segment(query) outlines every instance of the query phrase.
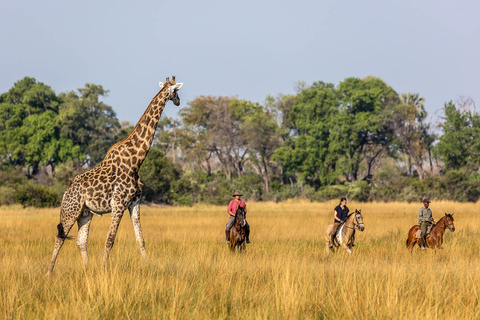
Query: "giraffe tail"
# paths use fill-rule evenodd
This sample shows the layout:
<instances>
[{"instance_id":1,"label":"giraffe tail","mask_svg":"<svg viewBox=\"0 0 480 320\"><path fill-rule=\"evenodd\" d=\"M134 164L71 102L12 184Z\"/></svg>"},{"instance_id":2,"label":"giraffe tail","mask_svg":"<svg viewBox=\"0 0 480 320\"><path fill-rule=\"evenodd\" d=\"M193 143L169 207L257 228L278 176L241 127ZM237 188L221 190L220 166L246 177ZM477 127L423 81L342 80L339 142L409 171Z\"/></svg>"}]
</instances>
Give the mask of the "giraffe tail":
<instances>
[{"instance_id":1,"label":"giraffe tail","mask_svg":"<svg viewBox=\"0 0 480 320\"><path fill-rule=\"evenodd\" d=\"M64 228L62 224L63 223L60 223L57 225L58 233L57 237L60 238L64 240L69 240L73 238L68 236L65 233Z\"/></svg>"}]
</instances>

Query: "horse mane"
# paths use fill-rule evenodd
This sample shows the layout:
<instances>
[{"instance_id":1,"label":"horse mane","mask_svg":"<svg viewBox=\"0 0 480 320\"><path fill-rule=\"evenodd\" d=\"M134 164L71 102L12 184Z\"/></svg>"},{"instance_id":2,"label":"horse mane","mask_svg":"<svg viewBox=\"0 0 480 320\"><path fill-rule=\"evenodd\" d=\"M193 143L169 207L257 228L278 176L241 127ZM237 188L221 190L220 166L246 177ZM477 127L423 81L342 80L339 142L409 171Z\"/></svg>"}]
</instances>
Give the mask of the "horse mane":
<instances>
[{"instance_id":1,"label":"horse mane","mask_svg":"<svg viewBox=\"0 0 480 320\"><path fill-rule=\"evenodd\" d=\"M453 214L445 213L445 215L437 221L434 225L435 226L441 222L441 221L445 221L447 217L451 218L452 220L453 221L454 221Z\"/></svg>"},{"instance_id":2,"label":"horse mane","mask_svg":"<svg viewBox=\"0 0 480 320\"><path fill-rule=\"evenodd\" d=\"M360 212L356 209L355 211L347 215L346 221L347 220L353 215L358 212Z\"/></svg>"}]
</instances>

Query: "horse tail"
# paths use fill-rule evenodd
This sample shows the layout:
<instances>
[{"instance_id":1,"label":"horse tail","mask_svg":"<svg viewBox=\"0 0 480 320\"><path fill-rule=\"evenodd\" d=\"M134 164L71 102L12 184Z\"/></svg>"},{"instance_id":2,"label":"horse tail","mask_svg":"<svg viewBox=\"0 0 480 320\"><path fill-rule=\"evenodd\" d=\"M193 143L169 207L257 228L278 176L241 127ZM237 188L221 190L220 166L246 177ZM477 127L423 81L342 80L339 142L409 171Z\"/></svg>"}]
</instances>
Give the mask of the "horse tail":
<instances>
[{"instance_id":1,"label":"horse tail","mask_svg":"<svg viewBox=\"0 0 480 320\"><path fill-rule=\"evenodd\" d=\"M57 237L62 239L65 240L69 240L73 238L68 236L65 233L64 227L63 226L61 222L57 225L57 228L58 232Z\"/></svg>"}]
</instances>

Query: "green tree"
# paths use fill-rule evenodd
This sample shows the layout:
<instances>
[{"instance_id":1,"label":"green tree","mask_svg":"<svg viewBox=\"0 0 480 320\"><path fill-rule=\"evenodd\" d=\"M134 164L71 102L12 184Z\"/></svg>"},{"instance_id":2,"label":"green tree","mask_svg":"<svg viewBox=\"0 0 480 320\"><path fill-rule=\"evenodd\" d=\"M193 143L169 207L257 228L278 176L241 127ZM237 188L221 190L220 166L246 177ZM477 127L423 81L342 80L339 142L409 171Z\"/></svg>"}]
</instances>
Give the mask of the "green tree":
<instances>
[{"instance_id":1,"label":"green tree","mask_svg":"<svg viewBox=\"0 0 480 320\"><path fill-rule=\"evenodd\" d=\"M168 117L162 117L159 121L154 142L155 146L162 150L165 155L171 157L174 164L178 162L178 159L180 155L180 147L182 143L183 136L182 132L181 123L179 120Z\"/></svg>"},{"instance_id":2,"label":"green tree","mask_svg":"<svg viewBox=\"0 0 480 320\"><path fill-rule=\"evenodd\" d=\"M394 136L387 126L387 120L388 110L394 106L398 100L396 92L381 79L373 77L368 77L363 79L353 78L348 78L339 84L338 89L339 109L331 120L330 124L332 129L329 139L329 149L337 158L337 168L345 177L347 181L355 181L359 179L359 173L361 169L361 164L366 161L368 165L367 176L371 170L371 163L380 153L388 148Z\"/></svg>"},{"instance_id":3,"label":"green tree","mask_svg":"<svg viewBox=\"0 0 480 320\"><path fill-rule=\"evenodd\" d=\"M87 157L87 162L91 167L102 161L106 153L111 146L119 140L119 134L122 133L120 124L113 109L100 100L101 97L107 96L109 90L104 90L101 85L90 84L86 83L85 88L78 89L78 93L72 91L67 93L63 93L58 96L64 101L59 108L58 125L60 126L61 134L69 138L75 145L79 146L81 150Z\"/></svg>"},{"instance_id":4,"label":"green tree","mask_svg":"<svg viewBox=\"0 0 480 320\"><path fill-rule=\"evenodd\" d=\"M49 165L53 167L60 162L82 157L81 150L69 139L61 134L60 129L56 122L61 101L50 87L29 77L25 78L15 83L9 91L0 95L0 160L3 166L27 167L27 173L33 175L37 173L40 165Z\"/></svg>"},{"instance_id":5,"label":"green tree","mask_svg":"<svg viewBox=\"0 0 480 320\"><path fill-rule=\"evenodd\" d=\"M213 157L218 161L226 177L231 180L233 174L239 176L243 174L245 169L245 165L248 160L249 145L242 126L246 117L254 113L256 109L261 108L258 104L226 97L220 97L202 96L189 103L188 107L182 109L180 114L182 118L185 146L182 151L186 156L195 159L199 163L203 164L207 171L211 173L211 158Z\"/></svg>"},{"instance_id":6,"label":"green tree","mask_svg":"<svg viewBox=\"0 0 480 320\"><path fill-rule=\"evenodd\" d=\"M283 177L283 183L293 183L297 182L304 183L317 187L321 185L333 183L337 177L336 160L335 156L329 152L329 141L332 124L331 120L338 109L339 102L336 89L333 84L321 82L314 82L311 87L303 89L295 98L290 107L284 109L288 112L283 122L288 131L285 140L274 153L272 159L281 165Z\"/></svg>"},{"instance_id":7,"label":"green tree","mask_svg":"<svg viewBox=\"0 0 480 320\"><path fill-rule=\"evenodd\" d=\"M264 190L268 195L270 192L270 176L273 172L274 168L274 164L271 159L273 154L280 144L280 136L281 130L276 121L274 112L273 114L268 107L264 108L256 104L252 109L252 112L246 115L241 126L242 133L248 142L248 159L258 176L260 176Z\"/></svg>"},{"instance_id":8,"label":"green tree","mask_svg":"<svg viewBox=\"0 0 480 320\"><path fill-rule=\"evenodd\" d=\"M424 98L415 93L407 93L399 96L400 103L393 108L389 116L389 122L396 135L399 150L407 156L408 162L408 171L411 176L414 165L420 179L424 180L426 173L425 164L427 156L432 170L432 147L436 137L430 130L430 124L426 121L427 113L424 108Z\"/></svg>"},{"instance_id":9,"label":"green tree","mask_svg":"<svg viewBox=\"0 0 480 320\"><path fill-rule=\"evenodd\" d=\"M172 184L180 178L180 172L164 154L161 150L154 146L150 148L149 152L139 171L139 175L144 184L143 196L146 201L158 203L171 203L173 198Z\"/></svg>"},{"instance_id":10,"label":"green tree","mask_svg":"<svg viewBox=\"0 0 480 320\"><path fill-rule=\"evenodd\" d=\"M435 151L436 155L444 162L445 169L449 170L467 167L472 171L478 170L480 166L480 117L478 113L466 110L461 110L451 101L444 105L445 120L442 125L442 133L436 146Z\"/></svg>"}]
</instances>

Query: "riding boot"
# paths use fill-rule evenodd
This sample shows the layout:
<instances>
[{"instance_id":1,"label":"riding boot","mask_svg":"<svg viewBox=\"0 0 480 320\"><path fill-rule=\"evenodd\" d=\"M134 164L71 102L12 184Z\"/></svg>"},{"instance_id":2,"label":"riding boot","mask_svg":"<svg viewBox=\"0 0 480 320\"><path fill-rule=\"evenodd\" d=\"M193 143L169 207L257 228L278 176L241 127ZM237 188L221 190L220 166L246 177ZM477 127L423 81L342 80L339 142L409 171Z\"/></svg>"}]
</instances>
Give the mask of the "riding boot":
<instances>
[{"instance_id":1,"label":"riding boot","mask_svg":"<svg viewBox=\"0 0 480 320\"><path fill-rule=\"evenodd\" d=\"M333 248L334 246L334 242L336 234L336 230L335 232L332 232L331 239L329 243L329 248Z\"/></svg>"},{"instance_id":2,"label":"riding boot","mask_svg":"<svg viewBox=\"0 0 480 320\"><path fill-rule=\"evenodd\" d=\"M425 237L421 237L421 250L425 250L425 242L426 242L424 238Z\"/></svg>"},{"instance_id":3,"label":"riding boot","mask_svg":"<svg viewBox=\"0 0 480 320\"><path fill-rule=\"evenodd\" d=\"M230 230L225 230L226 238L226 244L230 244Z\"/></svg>"},{"instance_id":4,"label":"riding boot","mask_svg":"<svg viewBox=\"0 0 480 320\"><path fill-rule=\"evenodd\" d=\"M249 238L250 230L249 229L245 231L246 239L246 243L249 244L250 242Z\"/></svg>"}]
</instances>

